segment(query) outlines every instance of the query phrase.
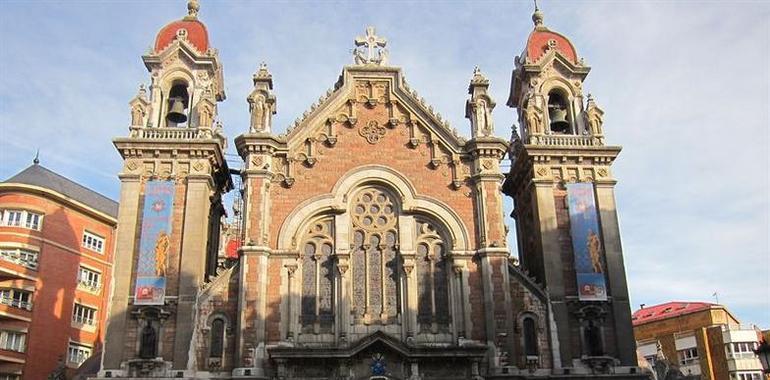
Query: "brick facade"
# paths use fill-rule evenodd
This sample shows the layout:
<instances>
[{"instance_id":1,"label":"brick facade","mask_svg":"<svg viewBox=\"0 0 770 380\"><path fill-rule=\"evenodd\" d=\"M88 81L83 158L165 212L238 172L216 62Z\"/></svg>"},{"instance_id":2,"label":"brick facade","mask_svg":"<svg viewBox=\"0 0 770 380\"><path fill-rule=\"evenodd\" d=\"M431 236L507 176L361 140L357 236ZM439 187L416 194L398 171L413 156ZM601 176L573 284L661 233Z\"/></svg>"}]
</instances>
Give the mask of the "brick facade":
<instances>
[{"instance_id":1,"label":"brick facade","mask_svg":"<svg viewBox=\"0 0 770 380\"><path fill-rule=\"evenodd\" d=\"M0 306L0 330L26 332L26 339L21 352L0 349L0 374L22 374L21 379L44 379L58 367L61 359L70 373L81 363L69 361L68 348L71 341L87 346L94 354L101 351L105 333L103 328L107 315L107 297L110 290L116 220L114 215L108 215L54 190L11 181L0 183L0 210L6 213L11 210L24 210L41 215L42 220L38 229L17 226L0 223L0 250L17 248L37 252L37 268L32 268L0 258L0 290L24 290L30 293L31 310L4 302ZM73 323L73 312L76 303L96 309L95 321L85 324ZM89 288L79 283L79 270L82 266L101 275L98 286ZM84 247L82 242L85 231L105 238L101 253Z\"/></svg>"},{"instance_id":2,"label":"brick facade","mask_svg":"<svg viewBox=\"0 0 770 380\"><path fill-rule=\"evenodd\" d=\"M629 363L626 336L622 310L627 304L620 248L607 241L607 266L611 276L613 303L574 303L577 287L563 182L556 180L545 186L540 164L564 153L563 164L582 163L574 151L550 153L548 158L520 159L510 146L522 143L494 137L489 80L476 68L469 85L465 111L471 125L471 137L460 136L408 85L400 68L385 64L384 40L370 27L357 43L355 64L344 67L337 83L282 135L273 132L272 117L277 111L272 76L265 64L253 76L254 89L248 97L250 123L234 141L242 161L243 243L237 265L213 273L195 263L212 261L206 230L220 222L212 215L230 184L222 132L211 125L218 101L224 100L222 69L215 51L201 52L183 33L143 58L154 79L149 99L143 89L132 102L132 123L128 135L114 141L125 162L121 175L120 252L107 353L99 379L135 377L207 378L215 374L247 379L360 378L375 374L377 365L387 363L390 376L401 379L476 379L602 373L614 378L635 378L635 368ZM153 179L173 180L177 185L171 243L166 270L166 299L157 305L138 305L133 298L144 184ZM503 210L503 179L507 194L528 205L517 222L523 266L511 259ZM179 93L191 88L189 117L182 129L165 116L172 88ZM607 354L585 360L584 330L599 317ZM594 173L595 166L608 167L620 148L611 147L590 152L601 156L579 173ZM175 30L197 20L197 2L191 2L188 16L163 30ZM613 210L611 192L602 192L600 210ZM613 240L618 233L608 216L602 233ZM507 153L515 163L507 177L500 166ZM568 63L580 73L587 72L574 55ZM226 324L224 335L215 335L215 320ZM159 349L155 358L140 355L143 349ZM152 332L160 333L159 343L152 340ZM550 49L543 59L555 59ZM611 183L610 177L595 182Z\"/></svg>"}]
</instances>

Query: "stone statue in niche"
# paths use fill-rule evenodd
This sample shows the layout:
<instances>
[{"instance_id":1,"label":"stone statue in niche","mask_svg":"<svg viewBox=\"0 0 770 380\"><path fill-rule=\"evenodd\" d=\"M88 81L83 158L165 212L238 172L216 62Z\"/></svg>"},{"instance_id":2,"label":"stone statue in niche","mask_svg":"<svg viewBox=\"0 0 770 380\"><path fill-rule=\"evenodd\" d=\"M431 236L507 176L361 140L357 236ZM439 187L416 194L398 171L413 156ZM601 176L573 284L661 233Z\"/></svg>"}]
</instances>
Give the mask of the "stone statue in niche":
<instances>
[{"instance_id":1,"label":"stone statue in niche","mask_svg":"<svg viewBox=\"0 0 770 380\"><path fill-rule=\"evenodd\" d=\"M142 126L143 124L143 120L146 113L143 106L140 104L135 104L131 109L131 126Z\"/></svg>"},{"instance_id":2,"label":"stone statue in niche","mask_svg":"<svg viewBox=\"0 0 770 380\"><path fill-rule=\"evenodd\" d=\"M544 133L543 126L543 120L542 111L539 107L534 104L535 103L534 98L530 98L527 102L528 104L524 111L524 116L528 130L530 135L540 135Z\"/></svg>"},{"instance_id":3,"label":"stone statue in niche","mask_svg":"<svg viewBox=\"0 0 770 380\"><path fill-rule=\"evenodd\" d=\"M140 346L139 357L143 359L152 359L157 357L157 334L154 327L152 325L152 321L145 321L145 325L142 329L140 339Z\"/></svg>"},{"instance_id":4,"label":"stone statue in niche","mask_svg":"<svg viewBox=\"0 0 770 380\"><path fill-rule=\"evenodd\" d=\"M211 106L207 103L202 103L199 109L198 113L199 127L206 128L211 128L213 121L213 110Z\"/></svg>"},{"instance_id":5,"label":"stone statue in niche","mask_svg":"<svg viewBox=\"0 0 770 380\"><path fill-rule=\"evenodd\" d=\"M251 115L251 130L252 132L264 130L267 124L267 116L268 112L264 96L260 94L253 98L252 104Z\"/></svg>"},{"instance_id":6,"label":"stone statue in niche","mask_svg":"<svg viewBox=\"0 0 770 380\"><path fill-rule=\"evenodd\" d=\"M588 103L586 111L586 117L589 127L591 135L598 136L603 135L603 131L602 126L603 122L603 118L604 112L596 104L592 96L589 93L588 98Z\"/></svg>"},{"instance_id":7,"label":"stone statue in niche","mask_svg":"<svg viewBox=\"0 0 770 380\"><path fill-rule=\"evenodd\" d=\"M477 113L476 117L479 129L484 136L488 136L492 134L492 125L491 120L488 116L488 107L486 101L480 98L477 102L476 113Z\"/></svg>"}]
</instances>

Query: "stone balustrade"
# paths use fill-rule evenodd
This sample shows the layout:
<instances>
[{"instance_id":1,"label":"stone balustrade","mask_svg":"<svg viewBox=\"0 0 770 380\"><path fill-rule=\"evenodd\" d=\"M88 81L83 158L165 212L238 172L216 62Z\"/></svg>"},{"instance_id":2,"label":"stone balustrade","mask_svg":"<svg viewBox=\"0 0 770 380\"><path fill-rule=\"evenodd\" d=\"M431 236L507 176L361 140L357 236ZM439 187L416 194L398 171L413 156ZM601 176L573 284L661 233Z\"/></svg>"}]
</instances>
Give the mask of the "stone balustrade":
<instances>
[{"instance_id":1,"label":"stone balustrade","mask_svg":"<svg viewBox=\"0 0 770 380\"><path fill-rule=\"evenodd\" d=\"M530 144L532 144L565 147L586 147L599 146L603 145L601 137L589 136L565 135L541 135L537 136L530 136Z\"/></svg>"}]
</instances>

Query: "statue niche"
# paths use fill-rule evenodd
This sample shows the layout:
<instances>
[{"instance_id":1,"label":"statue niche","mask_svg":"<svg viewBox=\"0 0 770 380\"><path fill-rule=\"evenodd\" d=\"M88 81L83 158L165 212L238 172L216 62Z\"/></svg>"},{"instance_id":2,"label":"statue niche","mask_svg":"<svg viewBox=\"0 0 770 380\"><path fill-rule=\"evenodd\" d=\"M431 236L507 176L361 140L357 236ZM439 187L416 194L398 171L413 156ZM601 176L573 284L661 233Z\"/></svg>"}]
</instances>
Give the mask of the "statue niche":
<instances>
[{"instance_id":1,"label":"statue niche","mask_svg":"<svg viewBox=\"0 0 770 380\"><path fill-rule=\"evenodd\" d=\"M147 319L144 326L141 330L140 337L140 342L139 357L142 359L153 359L157 357L157 348L158 338L156 330L151 319Z\"/></svg>"}]
</instances>

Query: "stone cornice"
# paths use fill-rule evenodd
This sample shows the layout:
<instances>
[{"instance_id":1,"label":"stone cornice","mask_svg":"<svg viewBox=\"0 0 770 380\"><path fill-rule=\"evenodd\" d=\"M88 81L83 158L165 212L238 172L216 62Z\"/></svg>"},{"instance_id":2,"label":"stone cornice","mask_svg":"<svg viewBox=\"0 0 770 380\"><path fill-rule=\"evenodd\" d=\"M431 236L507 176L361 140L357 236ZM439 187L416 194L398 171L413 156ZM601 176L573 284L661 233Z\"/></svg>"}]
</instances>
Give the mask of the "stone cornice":
<instances>
[{"instance_id":1,"label":"stone cornice","mask_svg":"<svg viewBox=\"0 0 770 380\"><path fill-rule=\"evenodd\" d=\"M194 157L210 157L214 158L214 164L220 167L227 167L224 157L223 147L219 140L215 139L156 139L121 137L113 139L113 144L121 155L122 159L135 158L143 159L146 158L161 158L159 156L168 154L171 158Z\"/></svg>"},{"instance_id":2,"label":"stone cornice","mask_svg":"<svg viewBox=\"0 0 770 380\"><path fill-rule=\"evenodd\" d=\"M288 147L286 139L270 133L248 133L239 135L235 139L236 149L241 158L246 160L249 153L269 153L271 154L277 151L288 151Z\"/></svg>"},{"instance_id":3,"label":"stone cornice","mask_svg":"<svg viewBox=\"0 0 770 380\"><path fill-rule=\"evenodd\" d=\"M602 146L566 147L523 144L519 141L513 143L510 155L512 166L503 184L503 192L511 196L515 196L525 187L531 184L546 186L552 186L555 180L552 176L548 167L568 166L584 168L585 167L592 167L607 171L619 154L622 148L618 146ZM593 178L592 181L598 185L614 185L616 181L608 176Z\"/></svg>"},{"instance_id":4,"label":"stone cornice","mask_svg":"<svg viewBox=\"0 0 770 380\"><path fill-rule=\"evenodd\" d=\"M604 165L610 165L617 157L622 149L622 146L601 146L579 147L569 147L549 146L526 144L520 144L517 150L513 152L511 159L513 163L512 170L523 162L535 162L541 164L562 164L595 165L599 164Z\"/></svg>"},{"instance_id":5,"label":"stone cornice","mask_svg":"<svg viewBox=\"0 0 770 380\"><path fill-rule=\"evenodd\" d=\"M505 139L492 136L487 137L478 137L467 141L464 147L464 151L472 153L476 157L493 157L501 159L508 150L509 144Z\"/></svg>"}]
</instances>

